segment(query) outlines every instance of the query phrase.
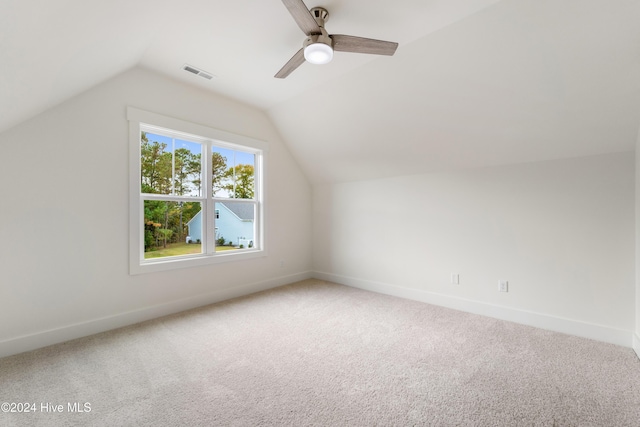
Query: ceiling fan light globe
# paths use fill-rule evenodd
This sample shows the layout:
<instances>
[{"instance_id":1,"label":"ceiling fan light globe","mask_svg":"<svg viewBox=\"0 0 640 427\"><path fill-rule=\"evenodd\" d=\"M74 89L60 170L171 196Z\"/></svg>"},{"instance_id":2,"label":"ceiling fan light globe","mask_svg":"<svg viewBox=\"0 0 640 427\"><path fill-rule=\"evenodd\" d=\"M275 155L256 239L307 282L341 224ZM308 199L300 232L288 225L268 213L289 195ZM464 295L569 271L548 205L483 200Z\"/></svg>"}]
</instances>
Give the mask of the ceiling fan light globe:
<instances>
[{"instance_id":1,"label":"ceiling fan light globe","mask_svg":"<svg viewBox=\"0 0 640 427\"><path fill-rule=\"evenodd\" d=\"M304 52L304 56L307 61L313 64L317 64L319 65L328 63L332 60L333 56L333 49L328 45L324 43L318 42L316 43L312 43L305 47Z\"/></svg>"}]
</instances>

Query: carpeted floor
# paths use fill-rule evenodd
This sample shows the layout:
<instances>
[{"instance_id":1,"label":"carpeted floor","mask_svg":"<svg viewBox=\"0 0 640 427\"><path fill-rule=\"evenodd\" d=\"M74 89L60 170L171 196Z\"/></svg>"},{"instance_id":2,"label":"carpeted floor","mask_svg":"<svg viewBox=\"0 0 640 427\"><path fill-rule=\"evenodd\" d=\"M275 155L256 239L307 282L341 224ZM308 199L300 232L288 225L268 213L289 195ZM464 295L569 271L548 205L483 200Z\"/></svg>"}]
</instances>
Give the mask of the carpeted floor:
<instances>
[{"instance_id":1,"label":"carpeted floor","mask_svg":"<svg viewBox=\"0 0 640 427\"><path fill-rule=\"evenodd\" d=\"M164 426L412 426L640 426L640 359L629 349L315 280L308 281L0 360L0 402L28 403L33 413L0 413L0 426L88 426L145 425Z\"/></svg>"}]
</instances>

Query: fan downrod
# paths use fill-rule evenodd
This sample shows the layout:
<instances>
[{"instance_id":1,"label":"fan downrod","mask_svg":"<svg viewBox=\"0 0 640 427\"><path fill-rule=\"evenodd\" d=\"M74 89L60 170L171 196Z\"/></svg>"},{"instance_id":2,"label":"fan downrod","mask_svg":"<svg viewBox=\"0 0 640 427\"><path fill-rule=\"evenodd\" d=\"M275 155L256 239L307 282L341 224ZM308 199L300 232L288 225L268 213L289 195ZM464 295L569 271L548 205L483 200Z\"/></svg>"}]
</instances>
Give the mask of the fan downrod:
<instances>
[{"instance_id":1,"label":"fan downrod","mask_svg":"<svg viewBox=\"0 0 640 427\"><path fill-rule=\"evenodd\" d=\"M329 17L329 13L325 8L319 7L315 7L309 10L311 14L316 21L318 25L322 28L324 28L324 24L328 21Z\"/></svg>"}]
</instances>

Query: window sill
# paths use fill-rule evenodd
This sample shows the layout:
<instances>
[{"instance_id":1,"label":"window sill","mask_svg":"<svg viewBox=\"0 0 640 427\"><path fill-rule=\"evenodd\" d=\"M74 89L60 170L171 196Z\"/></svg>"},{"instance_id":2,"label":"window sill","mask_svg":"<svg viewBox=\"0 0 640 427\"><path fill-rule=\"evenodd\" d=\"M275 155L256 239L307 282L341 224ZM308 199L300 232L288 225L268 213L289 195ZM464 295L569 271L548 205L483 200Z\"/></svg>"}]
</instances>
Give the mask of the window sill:
<instances>
[{"instance_id":1,"label":"window sill","mask_svg":"<svg viewBox=\"0 0 640 427\"><path fill-rule=\"evenodd\" d=\"M160 260L156 259L130 263L130 275L134 275L166 271L178 269L212 265L223 263L242 261L259 258L267 256L265 250L257 249L243 249L241 253L237 253L193 256L188 258L182 257L172 257L164 258Z\"/></svg>"}]
</instances>

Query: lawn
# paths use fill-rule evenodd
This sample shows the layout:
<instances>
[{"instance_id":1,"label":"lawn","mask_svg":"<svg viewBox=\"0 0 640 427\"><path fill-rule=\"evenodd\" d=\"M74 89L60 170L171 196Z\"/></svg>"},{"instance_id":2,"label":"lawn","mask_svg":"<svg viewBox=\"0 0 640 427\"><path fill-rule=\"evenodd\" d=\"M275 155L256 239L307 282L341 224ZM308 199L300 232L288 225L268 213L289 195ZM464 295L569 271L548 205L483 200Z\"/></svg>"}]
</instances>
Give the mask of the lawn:
<instances>
[{"instance_id":1,"label":"lawn","mask_svg":"<svg viewBox=\"0 0 640 427\"><path fill-rule=\"evenodd\" d=\"M163 257L184 255L201 253L201 245L197 244L177 243L167 244L167 247L145 252L145 259L159 258ZM238 248L231 246L216 246L216 252L232 250L238 250Z\"/></svg>"}]
</instances>

